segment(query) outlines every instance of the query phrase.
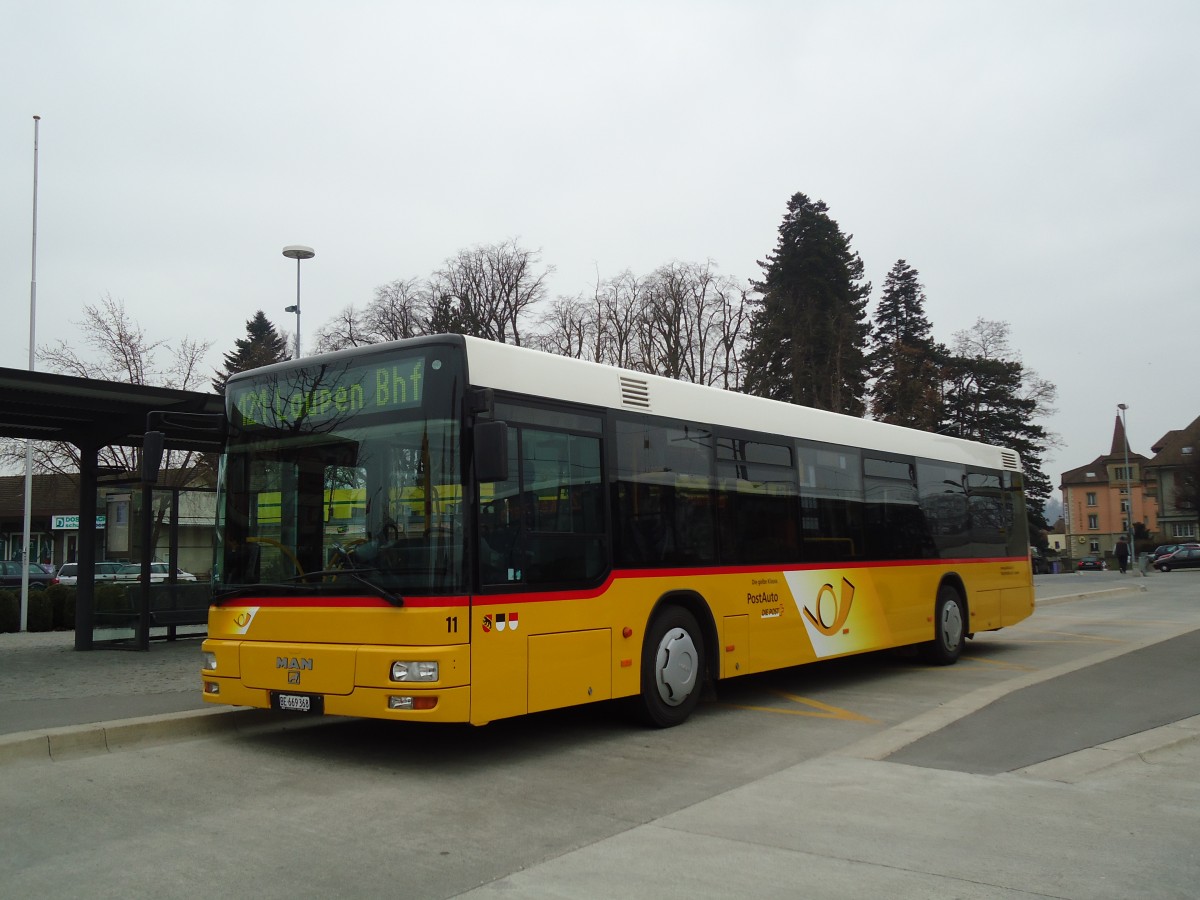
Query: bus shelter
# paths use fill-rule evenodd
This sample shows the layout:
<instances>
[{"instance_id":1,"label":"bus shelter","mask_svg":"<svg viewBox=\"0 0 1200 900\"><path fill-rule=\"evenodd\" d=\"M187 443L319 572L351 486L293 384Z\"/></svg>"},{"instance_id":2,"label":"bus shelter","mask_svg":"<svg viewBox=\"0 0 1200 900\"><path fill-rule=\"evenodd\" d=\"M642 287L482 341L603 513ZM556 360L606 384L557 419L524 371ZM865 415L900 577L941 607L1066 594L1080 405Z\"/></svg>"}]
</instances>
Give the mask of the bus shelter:
<instances>
[{"instance_id":1,"label":"bus shelter","mask_svg":"<svg viewBox=\"0 0 1200 900\"><path fill-rule=\"evenodd\" d=\"M99 454L103 447L116 445L143 448L147 431L162 433L163 449L217 453L221 449L222 435L219 424L224 402L219 395L0 367L0 438L69 443L79 450L79 506L78 577L75 620L75 650L92 650L95 642L95 506L99 476ZM141 528L141 554L145 567L153 555L148 529ZM144 485L142 491L147 510L151 506L152 486ZM137 644L144 650L143 626L139 625ZM142 619L150 597L147 590Z\"/></svg>"}]
</instances>

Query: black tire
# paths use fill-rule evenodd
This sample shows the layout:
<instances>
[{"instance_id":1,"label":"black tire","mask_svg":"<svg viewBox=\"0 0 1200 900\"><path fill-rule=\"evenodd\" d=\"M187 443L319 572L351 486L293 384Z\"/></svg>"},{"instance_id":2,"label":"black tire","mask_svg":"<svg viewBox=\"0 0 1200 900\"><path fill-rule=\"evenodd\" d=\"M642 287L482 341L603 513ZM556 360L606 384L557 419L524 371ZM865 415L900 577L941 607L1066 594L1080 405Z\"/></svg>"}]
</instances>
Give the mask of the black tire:
<instances>
[{"instance_id":1,"label":"black tire","mask_svg":"<svg viewBox=\"0 0 1200 900\"><path fill-rule=\"evenodd\" d=\"M1165 573L1170 571L1170 565L1164 563L1159 565L1160 571Z\"/></svg>"},{"instance_id":2,"label":"black tire","mask_svg":"<svg viewBox=\"0 0 1200 900\"><path fill-rule=\"evenodd\" d=\"M966 639L967 625L965 610L962 599L956 590L949 586L944 585L939 588L935 605L934 630L934 639L922 646L922 655L927 662L936 665L949 665L955 663L960 656Z\"/></svg>"},{"instance_id":3,"label":"black tire","mask_svg":"<svg viewBox=\"0 0 1200 900\"><path fill-rule=\"evenodd\" d=\"M672 606L655 616L648 628L642 650L640 712L647 723L658 728L672 727L685 721L699 702L705 674L705 651L702 634L693 615L683 608Z\"/></svg>"}]
</instances>

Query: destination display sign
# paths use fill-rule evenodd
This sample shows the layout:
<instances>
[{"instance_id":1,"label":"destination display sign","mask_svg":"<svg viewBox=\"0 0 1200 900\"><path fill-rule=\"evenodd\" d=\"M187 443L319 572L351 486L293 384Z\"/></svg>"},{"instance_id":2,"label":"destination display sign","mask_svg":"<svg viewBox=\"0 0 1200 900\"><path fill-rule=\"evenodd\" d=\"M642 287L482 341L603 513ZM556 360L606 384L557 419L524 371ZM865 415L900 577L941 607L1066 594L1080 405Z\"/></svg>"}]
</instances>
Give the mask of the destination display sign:
<instances>
[{"instance_id":1,"label":"destination display sign","mask_svg":"<svg viewBox=\"0 0 1200 900\"><path fill-rule=\"evenodd\" d=\"M333 423L352 416L420 407L423 399L426 361L424 356L410 354L405 356L329 363L278 370L267 375L231 383L228 388L227 405L232 424L243 429L268 428L302 431L318 425Z\"/></svg>"}]
</instances>

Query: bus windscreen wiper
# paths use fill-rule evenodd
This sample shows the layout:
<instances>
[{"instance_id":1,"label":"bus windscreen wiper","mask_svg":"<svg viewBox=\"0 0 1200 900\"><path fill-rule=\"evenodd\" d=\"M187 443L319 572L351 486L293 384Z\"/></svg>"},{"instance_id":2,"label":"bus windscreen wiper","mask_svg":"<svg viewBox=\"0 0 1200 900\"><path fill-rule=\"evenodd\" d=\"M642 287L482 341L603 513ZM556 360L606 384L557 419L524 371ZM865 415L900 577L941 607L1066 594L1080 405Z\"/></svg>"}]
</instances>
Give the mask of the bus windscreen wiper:
<instances>
[{"instance_id":1,"label":"bus windscreen wiper","mask_svg":"<svg viewBox=\"0 0 1200 900\"><path fill-rule=\"evenodd\" d=\"M251 594L276 594L296 591L297 585L293 583L281 583L266 582L257 584L243 584L214 592L212 604L219 606L229 600Z\"/></svg>"},{"instance_id":2,"label":"bus windscreen wiper","mask_svg":"<svg viewBox=\"0 0 1200 900\"><path fill-rule=\"evenodd\" d=\"M303 580L316 577L348 576L369 589L375 594L393 606L401 607L405 604L402 597L395 595L359 574L359 571L380 571L376 568L353 569L343 568L337 568L308 572L303 575L294 576L287 581L294 583L303 583Z\"/></svg>"},{"instance_id":3,"label":"bus windscreen wiper","mask_svg":"<svg viewBox=\"0 0 1200 900\"><path fill-rule=\"evenodd\" d=\"M404 606L404 600L365 578L353 570L343 569L332 569L306 573L301 576L295 576L283 582L239 585L214 594L212 604L219 606L232 599L252 594L285 594L300 589L312 593L319 593L319 585L306 584L304 580L312 577L349 576L362 585L370 589L372 593L394 606L400 607Z\"/></svg>"}]
</instances>

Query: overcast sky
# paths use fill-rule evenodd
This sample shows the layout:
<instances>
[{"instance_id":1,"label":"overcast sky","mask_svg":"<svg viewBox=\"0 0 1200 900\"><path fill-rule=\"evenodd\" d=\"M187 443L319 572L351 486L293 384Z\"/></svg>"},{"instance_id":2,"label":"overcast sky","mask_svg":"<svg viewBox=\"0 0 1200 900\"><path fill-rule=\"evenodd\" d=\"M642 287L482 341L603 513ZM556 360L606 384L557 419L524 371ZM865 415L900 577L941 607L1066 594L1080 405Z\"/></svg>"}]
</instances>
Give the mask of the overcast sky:
<instances>
[{"instance_id":1,"label":"overcast sky","mask_svg":"<svg viewBox=\"0 0 1200 900\"><path fill-rule=\"evenodd\" d=\"M756 278L793 192L824 201L862 259L876 292L900 257L919 270L936 339L947 342L980 317L1008 322L1024 365L1058 385L1058 413L1043 424L1064 442L1045 461L1051 480L1109 451L1118 402L1127 403L1131 449L1145 455L1161 436L1200 415L1195 393L1200 187L1200 2L640 2L225 2L0 0L0 286L6 326L0 331L0 365L24 369L29 353L34 114L40 115L36 344L65 339L83 349L82 308L111 294L154 339L211 341L213 370L258 308L291 333L296 263L280 254L285 244L309 244L317 255L302 264L302 343L347 304L366 304L379 284L429 274L462 248L514 239L553 266L552 295L574 295L627 268L641 276L670 261L712 261L739 281Z\"/></svg>"}]
</instances>

